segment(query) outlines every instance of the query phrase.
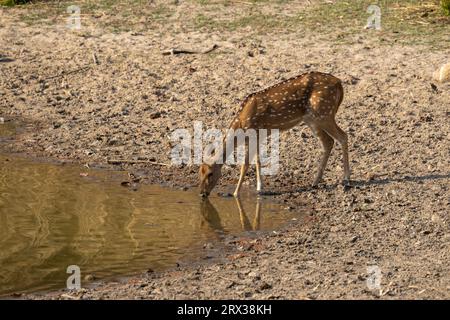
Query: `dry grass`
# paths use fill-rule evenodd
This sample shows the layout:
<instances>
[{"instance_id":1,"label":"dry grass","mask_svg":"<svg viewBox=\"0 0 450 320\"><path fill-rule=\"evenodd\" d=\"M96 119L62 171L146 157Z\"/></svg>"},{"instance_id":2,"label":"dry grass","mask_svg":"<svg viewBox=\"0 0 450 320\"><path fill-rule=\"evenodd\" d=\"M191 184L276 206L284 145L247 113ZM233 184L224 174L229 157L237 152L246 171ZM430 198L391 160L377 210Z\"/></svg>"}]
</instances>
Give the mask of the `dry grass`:
<instances>
[{"instance_id":1,"label":"dry grass","mask_svg":"<svg viewBox=\"0 0 450 320\"><path fill-rule=\"evenodd\" d=\"M205 32L237 32L244 29L256 34L297 32L302 29L314 33L326 39L332 38L335 42L347 44L353 42L358 34L370 35L379 40L379 44L390 44L395 43L428 45L435 48L443 48L448 45L450 30L450 17L444 15L439 0L420 1L416 0L384 0L380 1L366 0L351 0L330 2L312 1L311 5L298 8L298 2L287 0L270 1L266 0L235 0L231 1L219 0L210 1L204 0L192 0L188 3L195 8L189 12L183 12L183 30L201 30ZM50 25L67 20L66 7L73 4L79 5L84 19L110 32L137 31L153 30L157 28L162 30L177 19L178 6L173 1L157 2L153 4L143 0L107 0L99 1L83 0L75 2L62 1L52 2L35 2L20 6L21 20L31 24L46 24ZM381 9L381 31L363 30L369 15L366 8L371 4L378 4Z\"/></svg>"}]
</instances>

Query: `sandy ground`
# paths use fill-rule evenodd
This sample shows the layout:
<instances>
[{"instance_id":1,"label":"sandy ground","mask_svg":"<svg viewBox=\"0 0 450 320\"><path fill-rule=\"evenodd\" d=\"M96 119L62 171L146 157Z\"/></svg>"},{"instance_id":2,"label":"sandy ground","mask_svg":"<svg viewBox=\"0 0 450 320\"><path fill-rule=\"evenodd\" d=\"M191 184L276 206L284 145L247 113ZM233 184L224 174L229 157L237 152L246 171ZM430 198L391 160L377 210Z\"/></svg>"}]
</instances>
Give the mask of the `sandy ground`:
<instances>
[{"instance_id":1,"label":"sandy ground","mask_svg":"<svg viewBox=\"0 0 450 320\"><path fill-rule=\"evenodd\" d=\"M19 117L33 123L35 129L23 132L14 142L4 146L4 150L107 167L109 159L148 160L169 164L172 144L168 136L177 128L192 128L194 120L203 121L205 127L226 128L241 101L246 95L282 80L310 70L330 72L344 81L345 97L336 120L349 135L353 187L347 190L339 184L342 174L340 146L336 144L324 176L324 183L317 189L310 188L321 151L319 143L305 126L300 126L281 135L280 174L265 178L266 188L277 193L273 198L295 208L314 207L308 224L291 226L275 234L257 239L236 239L227 243L222 262L206 263L133 278L121 283L108 283L73 294L74 298L97 299L117 298L132 299L190 298L323 299L329 298L438 299L450 298L449 168L450 85L433 82L431 73L449 59L450 49L433 50L427 46L398 44L381 45L373 29L354 34L350 44L340 44L334 41L339 32L332 29L326 36L300 30L261 33L249 28L223 32L183 27L183 15L193 14L202 7L192 2L181 2L181 8L169 23L138 31L108 32L93 24L86 23L81 31L66 31L63 20L59 25L29 25L17 18L23 9L0 10L0 54L11 59L0 63L0 115L7 119ZM157 183L177 187L195 186L197 182L197 166L174 167L140 164L126 164L117 166L141 176L144 183ZM176 47L203 51L215 44L220 47L210 54L162 55L162 51ZM367 285L368 266L377 266L382 273L381 288L370 290ZM226 168L218 191L229 190L239 173L235 168ZM215 13L231 16L247 9L245 4L235 4ZM45 295L31 295L26 298L64 298L62 291ZM310 1L292 3L289 11L306 7ZM248 188L254 188L254 171L250 170Z\"/></svg>"}]
</instances>

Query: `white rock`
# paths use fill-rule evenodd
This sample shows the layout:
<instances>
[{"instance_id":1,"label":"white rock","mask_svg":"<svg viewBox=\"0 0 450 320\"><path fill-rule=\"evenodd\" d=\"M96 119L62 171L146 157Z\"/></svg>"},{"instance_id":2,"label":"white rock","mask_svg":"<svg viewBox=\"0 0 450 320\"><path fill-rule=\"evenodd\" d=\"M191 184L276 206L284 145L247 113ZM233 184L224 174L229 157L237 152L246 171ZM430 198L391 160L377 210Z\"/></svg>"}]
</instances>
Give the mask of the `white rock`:
<instances>
[{"instance_id":1,"label":"white rock","mask_svg":"<svg viewBox=\"0 0 450 320\"><path fill-rule=\"evenodd\" d=\"M433 73L433 79L442 83L450 81L450 62L442 66L437 70Z\"/></svg>"},{"instance_id":2,"label":"white rock","mask_svg":"<svg viewBox=\"0 0 450 320\"><path fill-rule=\"evenodd\" d=\"M0 124L4 124L5 121L3 117L0 117Z\"/></svg>"}]
</instances>

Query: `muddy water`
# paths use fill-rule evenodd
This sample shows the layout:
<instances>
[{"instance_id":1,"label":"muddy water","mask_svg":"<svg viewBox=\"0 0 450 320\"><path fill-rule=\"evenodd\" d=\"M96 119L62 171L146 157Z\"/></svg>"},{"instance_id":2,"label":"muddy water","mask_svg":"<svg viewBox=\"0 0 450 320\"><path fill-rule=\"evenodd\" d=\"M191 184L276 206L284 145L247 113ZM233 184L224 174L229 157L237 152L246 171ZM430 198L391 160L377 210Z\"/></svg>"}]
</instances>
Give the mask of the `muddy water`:
<instances>
[{"instance_id":1,"label":"muddy water","mask_svg":"<svg viewBox=\"0 0 450 320\"><path fill-rule=\"evenodd\" d=\"M95 170L77 166L39 163L21 158L0 155L0 295L13 293L65 288L68 275L66 271L69 265L78 265L81 270L82 286L86 276L93 275L98 279L141 272L149 269L158 270L174 266L181 259L205 256L204 243L221 239L226 235L274 229L298 216L276 205L265 202L258 203L254 197L244 197L239 203L233 198L211 197L210 201L202 202L195 191L176 191L155 186L139 186L136 192L119 184L126 178L125 173Z\"/></svg>"},{"instance_id":2,"label":"muddy water","mask_svg":"<svg viewBox=\"0 0 450 320\"><path fill-rule=\"evenodd\" d=\"M0 141L8 139L15 135L16 130L16 127L14 123L11 121L7 121L5 122L0 122Z\"/></svg>"}]
</instances>

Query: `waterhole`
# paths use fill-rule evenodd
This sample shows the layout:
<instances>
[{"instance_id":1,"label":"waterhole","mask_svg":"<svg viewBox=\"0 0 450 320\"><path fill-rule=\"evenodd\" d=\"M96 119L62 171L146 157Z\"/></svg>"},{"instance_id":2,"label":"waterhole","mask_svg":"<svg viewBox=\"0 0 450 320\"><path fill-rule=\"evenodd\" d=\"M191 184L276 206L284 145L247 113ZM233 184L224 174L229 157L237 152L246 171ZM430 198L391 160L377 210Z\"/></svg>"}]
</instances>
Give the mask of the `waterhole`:
<instances>
[{"instance_id":1,"label":"waterhole","mask_svg":"<svg viewBox=\"0 0 450 320\"><path fill-rule=\"evenodd\" d=\"M42 291L65 288L68 276L67 269L70 265L80 266L82 286L88 277L99 279L133 274L151 269L157 271L173 267L182 259L205 257L205 243L219 243L228 236L249 232L268 231L276 229L286 222L298 218L297 214L267 200L257 200L255 196L245 196L239 201L231 197L227 198L212 195L209 200L202 201L195 190L183 191L148 185L140 185L136 190L120 185L128 175L123 172L90 169L76 165L61 165L38 162L23 158L0 154L0 296L13 293ZM0 133L11 133L11 129L0 124Z\"/></svg>"},{"instance_id":2,"label":"waterhole","mask_svg":"<svg viewBox=\"0 0 450 320\"><path fill-rule=\"evenodd\" d=\"M16 131L16 126L14 122L10 121L5 121L1 116L0 118L0 142L3 140L9 139L9 138L13 137Z\"/></svg>"}]
</instances>

